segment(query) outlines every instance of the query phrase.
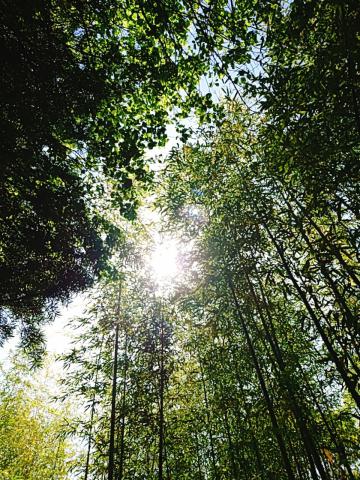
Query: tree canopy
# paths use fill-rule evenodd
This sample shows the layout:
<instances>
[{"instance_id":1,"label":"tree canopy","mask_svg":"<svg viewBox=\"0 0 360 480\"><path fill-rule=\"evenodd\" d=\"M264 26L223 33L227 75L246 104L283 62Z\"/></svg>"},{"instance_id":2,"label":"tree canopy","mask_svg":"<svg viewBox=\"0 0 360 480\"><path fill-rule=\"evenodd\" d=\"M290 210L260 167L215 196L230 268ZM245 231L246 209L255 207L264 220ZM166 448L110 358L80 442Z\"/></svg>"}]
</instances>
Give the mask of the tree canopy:
<instances>
[{"instance_id":1,"label":"tree canopy","mask_svg":"<svg viewBox=\"0 0 360 480\"><path fill-rule=\"evenodd\" d=\"M133 218L140 186L152 178L141 155L145 147L165 143L165 128L169 112L180 99L179 89L193 90L201 71L190 57L188 63L194 67L182 66L175 62L177 51L184 43L189 22L182 23L182 5L154 6L150 3L137 2L131 6L117 2L28 2L16 1L3 10L1 32L3 58L1 76L1 139L2 157L1 180L1 338L7 338L17 318L26 318L28 325L37 325L52 311L54 303L64 299L90 285L106 268L111 246L118 231L105 217L98 200L106 193L109 205L121 210L128 218ZM32 342L40 335L32 327Z\"/></svg>"},{"instance_id":2,"label":"tree canopy","mask_svg":"<svg viewBox=\"0 0 360 480\"><path fill-rule=\"evenodd\" d=\"M181 479L196 480L356 480L360 478L358 453L359 391L359 292L360 12L357 0L237 0L36 1L25 4L19 0L2 10L1 141L2 148L0 234L0 341L7 339L19 325L22 345L38 359L42 350L42 325L56 314L58 303L92 286L87 312L69 324L77 332L71 349L63 355L64 376L62 396L83 406L68 423L66 433L76 436L83 451L76 474L85 480ZM182 272L171 279L168 291L160 291L148 262L152 246L162 227L177 240ZM170 124L176 127L179 141L163 160L151 165L151 148L165 146ZM15 394L10 398L14 407L4 422L32 424L31 412ZM146 204L155 205L162 222L155 233L138 210ZM33 426L42 439L47 426L45 417ZM1 445L13 444L13 431L7 427ZM157 261L168 262L165 252Z\"/></svg>"}]
</instances>

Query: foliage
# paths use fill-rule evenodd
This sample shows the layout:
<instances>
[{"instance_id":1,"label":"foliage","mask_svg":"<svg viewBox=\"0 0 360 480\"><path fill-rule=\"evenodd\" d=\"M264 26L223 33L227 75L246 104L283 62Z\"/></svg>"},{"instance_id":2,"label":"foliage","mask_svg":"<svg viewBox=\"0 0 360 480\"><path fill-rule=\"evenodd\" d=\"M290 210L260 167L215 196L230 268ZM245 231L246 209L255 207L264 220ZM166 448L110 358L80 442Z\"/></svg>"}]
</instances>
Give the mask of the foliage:
<instances>
[{"instance_id":1,"label":"foliage","mask_svg":"<svg viewBox=\"0 0 360 480\"><path fill-rule=\"evenodd\" d=\"M114 476L133 478L153 478L154 469L164 468L158 462L160 435L164 435L164 422L161 403L164 399L168 379L172 368L171 357L171 320L166 309L156 301L153 290L140 272L146 267L139 255L131 249L122 264L119 281L102 284L93 292L87 315L78 319L79 336L70 352L62 357L67 374L64 378L64 395L78 398L87 413L73 423L73 431L82 438L88 450L88 458L84 461L83 474L87 478L97 478L111 470ZM110 431L115 426L113 441ZM111 454L113 459L110 468L109 459Z\"/></svg>"},{"instance_id":2,"label":"foliage","mask_svg":"<svg viewBox=\"0 0 360 480\"><path fill-rule=\"evenodd\" d=\"M193 270L172 297L155 298L152 283L142 259L148 250L138 230L135 234L136 247L126 256L121 268L121 281L100 285L97 293L93 292L87 315L77 320L78 335L73 348L64 358L67 372L64 378L65 396L78 399L86 408L85 416L74 422L73 428L89 447L82 474L89 479L112 473L113 478L170 478L209 479L288 478L315 479L356 478L356 413L353 402L340 391L341 379L332 368L299 300L291 296L291 289L284 298L280 266L269 271L269 266L276 259L257 257L257 269L249 261L235 273L236 264L244 265L246 254L254 253L261 243L253 237L247 251L239 239L221 223L218 210L213 218L205 206L209 192L203 191L200 208L208 219L196 236L196 247L192 254ZM196 174L203 173L197 160L202 161L200 151L195 149L192 156L187 149L187 163L174 163L173 168L189 173L194 166ZM114 426L114 445L109 440L110 426ZM173 184L168 192L176 198L178 193ZM189 189L189 175L182 186ZM229 285L229 268L234 274ZM213 181L210 188L220 192ZM319 478L315 469L323 469ZM115 455L110 462L112 447ZM202 163L207 170L207 161Z\"/></svg>"},{"instance_id":3,"label":"foliage","mask_svg":"<svg viewBox=\"0 0 360 480\"><path fill-rule=\"evenodd\" d=\"M142 154L145 148L164 144L169 115L178 106L178 114L183 117L195 106L203 114L209 106L209 99L195 90L200 77L207 69L208 59L205 49L187 46L188 34L196 20L191 12L194 6L186 2L158 3L138 1L132 4L109 0L98 2L79 2L39 1L28 3L18 0L2 10L1 36L3 48L3 58L1 74L1 143L2 151L1 188L2 206L0 219L1 339L7 338L21 319L25 320L22 332L27 344L42 341L38 326L54 314L54 304L87 287L106 270L111 247L119 233L114 225L107 220L105 212L111 206L119 209L128 219L134 217L140 191L152 178ZM204 17L217 19L217 14L209 12Z\"/></svg>"},{"instance_id":4,"label":"foliage","mask_svg":"<svg viewBox=\"0 0 360 480\"><path fill-rule=\"evenodd\" d=\"M11 366L1 372L2 378L0 394L0 477L5 480L37 480L41 478L45 480L56 479L69 479L68 473L73 461L71 457L73 453L68 442L62 437L65 419L69 417L69 413L50 403L49 394L45 381L50 382L49 374L42 378L40 383L33 379L26 362L17 359ZM40 386L41 390L35 390Z\"/></svg>"},{"instance_id":5,"label":"foliage","mask_svg":"<svg viewBox=\"0 0 360 480\"><path fill-rule=\"evenodd\" d=\"M23 332L26 344L41 342L40 324L53 315L55 303L88 286L108 267L108 260L114 240L119 233L105 213L112 205L129 218L134 218L142 189L148 185L152 176L142 154L145 148L165 144L167 124L174 119L185 141L189 134L181 121L193 111L200 121L220 122L224 113L222 106L213 101L221 86L230 85L227 95L241 98L250 109L261 110L264 114L259 134L271 176L285 172L289 181L296 178L315 199L340 186L332 208L338 210L349 194L352 199L351 211L356 215L359 207L356 194L359 124L359 95L357 65L359 61L357 2L296 1L292 2L216 1L211 3L182 1L156 3L140 0L132 4L111 0L97 2L45 2L40 0L30 5L20 1L3 11L1 34L4 50L1 91L2 163L1 184L3 203L1 214L1 275L2 283L1 338L7 338L21 318L27 318Z\"/></svg>"},{"instance_id":6,"label":"foliage","mask_svg":"<svg viewBox=\"0 0 360 480\"><path fill-rule=\"evenodd\" d=\"M150 2L139 0L130 4L104 0L95 5L91 2L40 3L23 9L17 18L9 12L3 35L18 64L23 54L22 42L8 28L15 23L15 32L25 32L33 61L20 76L13 72L14 88L25 92L24 108L6 106L3 117L8 140L5 175L7 219L16 219L12 230L5 221L4 225L15 239L2 248L12 268L19 262L23 228L27 231L25 247L27 258L22 282L13 281L19 306L4 283L3 337L11 334L15 314L19 318L36 306L27 337L30 343L44 306L88 285L106 266L112 236L119 236L105 212L115 206L130 219L151 177L142 155L144 149L165 143L167 122L174 119L185 143L173 149L158 177L159 204L170 228L194 249L184 264L191 267L172 295L160 299L144 262L149 247L140 223L128 228L115 260L117 268L93 290L88 312L75 323L80 332L71 351L63 357L66 372L64 396L79 399L86 411L70 425L69 432L77 434L86 446L86 455L79 473L83 478L225 480L232 479L327 480L360 478L358 453L359 387L359 191L358 186L359 134L359 11L356 1L275 1ZM52 255L58 239L66 239L39 278L36 261ZM200 124L192 137L181 121L194 112ZM54 101L38 109L42 90ZM41 74L42 58L48 59L51 50L54 62ZM213 104L220 88L226 97L220 105ZM79 273L70 286L66 268ZM49 211L43 204L48 194L54 200ZM40 231L44 238L40 244L31 230ZM37 123L28 122L27 111L33 112ZM52 41L38 43L52 31ZM36 273L30 282L29 268Z\"/></svg>"},{"instance_id":7,"label":"foliage","mask_svg":"<svg viewBox=\"0 0 360 480\"><path fill-rule=\"evenodd\" d=\"M202 279L200 292L202 308L211 312L206 324L219 335L219 343L224 343L223 358L231 361L232 344L251 362L247 367L234 367L232 371L238 372L240 384L247 384L244 371L252 370L258 383L257 388L268 414L269 427L278 446L283 466L271 475L281 478L332 478L337 475L354 477L350 466L356 459L354 444L347 453L345 445L350 446L347 439L339 437L340 433L333 431L342 408L341 395L336 399L335 392L345 387L353 398L352 412L344 415L355 416L359 401L356 385L358 378L358 332L355 319L358 306L356 251L353 242L352 230L357 224L350 205L358 200L348 193L346 204L341 205L342 216L337 216L333 210L333 199L343 187L322 194L317 203L308 189L293 177L289 180L289 171L272 173L265 141L262 114L251 114L236 103L229 103L227 119L217 131L203 132L197 140L182 149L173 151L162 183L164 194L161 204L171 220L183 225L187 238L196 238ZM339 453L330 463L324 457L324 449ZM214 386L233 384L228 378L214 381ZM235 342L228 337L229 333L241 336ZM350 423L347 428L350 439L354 426ZM331 388L333 399L327 397L326 388ZM216 364L209 371L221 371ZM192 299L190 316L194 319ZM214 363L215 353L208 356ZM322 203L324 198L328 199L326 207Z\"/></svg>"}]
</instances>

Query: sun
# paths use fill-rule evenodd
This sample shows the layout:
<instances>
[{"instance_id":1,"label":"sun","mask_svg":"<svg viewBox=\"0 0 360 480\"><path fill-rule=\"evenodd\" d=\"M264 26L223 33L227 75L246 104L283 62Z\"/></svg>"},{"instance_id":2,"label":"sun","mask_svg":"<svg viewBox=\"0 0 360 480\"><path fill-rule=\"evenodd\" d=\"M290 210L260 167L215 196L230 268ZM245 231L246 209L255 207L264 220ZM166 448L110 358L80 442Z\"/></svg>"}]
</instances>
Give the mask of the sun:
<instances>
[{"instance_id":1,"label":"sun","mask_svg":"<svg viewBox=\"0 0 360 480\"><path fill-rule=\"evenodd\" d=\"M164 237L156 241L153 249L150 255L150 267L152 276L159 287L164 287L171 284L180 273L179 245L177 239Z\"/></svg>"}]
</instances>

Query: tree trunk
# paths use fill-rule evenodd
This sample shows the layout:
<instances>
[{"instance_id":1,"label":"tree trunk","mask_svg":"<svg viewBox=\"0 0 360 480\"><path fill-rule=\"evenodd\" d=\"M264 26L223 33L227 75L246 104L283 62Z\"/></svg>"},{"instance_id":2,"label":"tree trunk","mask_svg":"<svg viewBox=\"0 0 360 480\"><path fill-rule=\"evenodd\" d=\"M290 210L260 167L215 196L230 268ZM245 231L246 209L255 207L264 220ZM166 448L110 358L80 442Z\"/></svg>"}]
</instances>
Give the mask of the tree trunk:
<instances>
[{"instance_id":1,"label":"tree trunk","mask_svg":"<svg viewBox=\"0 0 360 480\"><path fill-rule=\"evenodd\" d=\"M228 282L233 298L238 318L239 318L250 352L258 378L263 396L265 400L271 421L278 444L285 469L289 480L295 480L295 478L287 452L286 448L277 420L274 409L273 404L268 391L266 385L257 357L245 320L241 312L240 306L238 302L231 277L228 275Z\"/></svg>"},{"instance_id":2,"label":"tree trunk","mask_svg":"<svg viewBox=\"0 0 360 480\"><path fill-rule=\"evenodd\" d=\"M118 304L116 318L115 336L114 349L113 371L112 386L111 407L110 430L109 446L108 461L108 480L114 480L115 468L114 469L115 449L115 434L116 412L117 381L118 361L119 337L119 322L120 312L121 290L121 283L119 287L118 300Z\"/></svg>"}]
</instances>

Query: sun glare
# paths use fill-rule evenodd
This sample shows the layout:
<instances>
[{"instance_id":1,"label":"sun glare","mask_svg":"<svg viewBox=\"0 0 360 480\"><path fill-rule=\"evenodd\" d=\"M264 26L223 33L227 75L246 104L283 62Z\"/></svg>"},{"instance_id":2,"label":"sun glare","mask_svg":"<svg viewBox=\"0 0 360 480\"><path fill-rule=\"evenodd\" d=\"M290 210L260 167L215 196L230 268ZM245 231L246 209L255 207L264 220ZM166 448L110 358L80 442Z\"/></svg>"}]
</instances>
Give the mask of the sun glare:
<instances>
[{"instance_id":1,"label":"sun glare","mask_svg":"<svg viewBox=\"0 0 360 480\"><path fill-rule=\"evenodd\" d=\"M178 244L177 240L169 238L162 238L155 246L150 257L150 266L155 282L161 287L171 284L173 282L180 272L179 256L178 249Z\"/></svg>"}]
</instances>

